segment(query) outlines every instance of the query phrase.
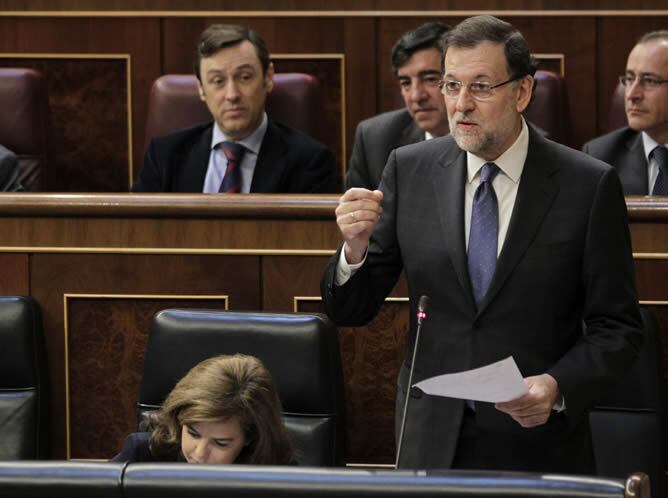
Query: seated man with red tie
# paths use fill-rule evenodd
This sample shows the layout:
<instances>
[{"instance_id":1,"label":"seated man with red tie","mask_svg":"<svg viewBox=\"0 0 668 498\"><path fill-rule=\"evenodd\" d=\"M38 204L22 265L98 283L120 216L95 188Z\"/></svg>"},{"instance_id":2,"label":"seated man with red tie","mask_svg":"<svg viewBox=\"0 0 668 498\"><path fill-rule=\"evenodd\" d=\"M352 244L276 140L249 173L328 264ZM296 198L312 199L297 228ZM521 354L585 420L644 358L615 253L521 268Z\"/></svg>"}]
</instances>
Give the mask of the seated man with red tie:
<instances>
[{"instance_id":1,"label":"seated man with red tie","mask_svg":"<svg viewBox=\"0 0 668 498\"><path fill-rule=\"evenodd\" d=\"M619 78L625 88L624 97L628 126L611 132L586 143L583 148L585 152L614 166L621 179L625 195L668 195L668 108L668 30L649 32L642 37L629 53L625 74Z\"/></svg>"},{"instance_id":2,"label":"seated man with red tie","mask_svg":"<svg viewBox=\"0 0 668 498\"><path fill-rule=\"evenodd\" d=\"M267 116L265 109L266 96L272 90L274 70L264 41L253 31L240 26L216 24L209 27L199 36L194 64L200 95L213 116L214 121L153 139L149 145L142 169L132 188L133 192L276 193L330 193L336 191L335 158L329 149L306 134L276 122Z\"/></svg>"}]
</instances>

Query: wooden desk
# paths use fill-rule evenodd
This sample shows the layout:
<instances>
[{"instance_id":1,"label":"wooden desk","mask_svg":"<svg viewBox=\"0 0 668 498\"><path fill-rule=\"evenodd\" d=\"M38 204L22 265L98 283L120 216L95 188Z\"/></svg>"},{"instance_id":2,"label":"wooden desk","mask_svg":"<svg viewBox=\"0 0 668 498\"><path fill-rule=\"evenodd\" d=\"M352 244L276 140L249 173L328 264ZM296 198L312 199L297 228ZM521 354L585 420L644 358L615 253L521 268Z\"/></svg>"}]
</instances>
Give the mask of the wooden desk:
<instances>
[{"instance_id":1,"label":"wooden desk","mask_svg":"<svg viewBox=\"0 0 668 498\"><path fill-rule=\"evenodd\" d=\"M51 382L51 404L52 456L59 458L108 458L118 450L125 435L135 428L135 405L150 317L157 311L168 307L200 307L241 310L320 311L319 282L323 267L340 242L333 214L338 196L268 196L248 195L229 198L197 195L127 194L112 195L54 194L1 194L0 199L0 293L31 295L42 307ZM393 422L395 381L404 346L409 313L403 281L368 328L338 330L346 386L348 463L389 463L393 461ZM642 199L628 199L640 298L655 307L664 330L668 330L668 266L668 203Z\"/></svg>"}]
</instances>

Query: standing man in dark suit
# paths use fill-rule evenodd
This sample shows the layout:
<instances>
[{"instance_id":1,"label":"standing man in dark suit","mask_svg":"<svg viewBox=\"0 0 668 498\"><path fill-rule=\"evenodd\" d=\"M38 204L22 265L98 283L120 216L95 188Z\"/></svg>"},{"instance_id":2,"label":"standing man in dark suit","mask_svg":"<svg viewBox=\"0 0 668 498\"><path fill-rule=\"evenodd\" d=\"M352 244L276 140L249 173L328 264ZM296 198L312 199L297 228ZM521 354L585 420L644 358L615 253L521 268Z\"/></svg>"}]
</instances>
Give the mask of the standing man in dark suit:
<instances>
[{"instance_id":1,"label":"standing man in dark suit","mask_svg":"<svg viewBox=\"0 0 668 498\"><path fill-rule=\"evenodd\" d=\"M668 152L666 148L668 144L668 29L645 34L634 47L628 57L625 75L619 78L625 89L625 109L629 126L614 131L586 143L583 148L585 152L612 165L616 168L621 179L625 195L668 195ZM667 172L661 173L663 163Z\"/></svg>"},{"instance_id":2,"label":"standing man in dark suit","mask_svg":"<svg viewBox=\"0 0 668 498\"><path fill-rule=\"evenodd\" d=\"M374 189L378 187L384 167L391 151L396 148L435 137L446 135L448 131L447 115L443 99L438 88L441 73L442 37L449 30L447 26L438 22L428 22L411 31L404 33L393 47L391 56L393 72L397 79L405 105L405 109L386 112L360 122L356 130L355 141L346 176L346 188L359 187Z\"/></svg>"},{"instance_id":3,"label":"standing man in dark suit","mask_svg":"<svg viewBox=\"0 0 668 498\"><path fill-rule=\"evenodd\" d=\"M415 382L437 375L471 369L512 356L523 375L529 392L520 398L496 404L433 396L412 389L400 466L416 468L466 468L587 473L595 472L586 412L600 390L636 356L642 337L625 204L618 176L608 165L544 138L520 116L530 99L535 68L525 38L508 23L487 15L464 20L446 35L442 85L452 135L396 149L391 153L378 191L352 188L341 197L335 216L345 242L324 273L321 290L328 315L339 325L362 325L372 319L404 269L407 278L412 312L420 295L431 296L430 316L423 325L413 378ZM400 421L410 365L405 362L399 375L396 416ZM413 323L408 346L410 352L416 336Z\"/></svg>"},{"instance_id":4,"label":"standing man in dark suit","mask_svg":"<svg viewBox=\"0 0 668 498\"><path fill-rule=\"evenodd\" d=\"M335 160L330 150L306 134L271 120L265 112L266 95L272 90L274 70L264 41L253 31L240 26L216 24L209 27L201 35L198 43L194 68L198 81L200 97L206 104L214 118L214 122L196 126L152 140L145 155L144 165L132 189L136 192L202 192L207 193L230 192L253 193L330 193L336 191Z\"/></svg>"}]
</instances>

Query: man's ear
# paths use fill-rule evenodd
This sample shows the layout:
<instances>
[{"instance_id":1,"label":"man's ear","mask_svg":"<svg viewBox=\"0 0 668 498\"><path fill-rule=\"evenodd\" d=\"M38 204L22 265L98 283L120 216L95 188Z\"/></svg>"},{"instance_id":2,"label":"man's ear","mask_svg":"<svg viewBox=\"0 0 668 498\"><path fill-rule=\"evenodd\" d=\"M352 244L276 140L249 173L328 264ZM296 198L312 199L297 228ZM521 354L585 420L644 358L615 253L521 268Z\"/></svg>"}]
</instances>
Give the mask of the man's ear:
<instances>
[{"instance_id":1,"label":"man's ear","mask_svg":"<svg viewBox=\"0 0 668 498\"><path fill-rule=\"evenodd\" d=\"M267 93L271 92L273 88L273 80L275 72L274 73L274 68L273 63L270 62L270 63L265 73L264 84Z\"/></svg>"},{"instance_id":2,"label":"man's ear","mask_svg":"<svg viewBox=\"0 0 668 498\"><path fill-rule=\"evenodd\" d=\"M532 95L534 86L534 78L529 75L525 75L519 82L517 96L516 106L517 112L521 113L526 109L529 104L531 100Z\"/></svg>"},{"instance_id":3,"label":"man's ear","mask_svg":"<svg viewBox=\"0 0 668 498\"><path fill-rule=\"evenodd\" d=\"M206 96L201 82L198 78L197 84L198 82L198 90L199 96L202 101L206 101Z\"/></svg>"}]
</instances>

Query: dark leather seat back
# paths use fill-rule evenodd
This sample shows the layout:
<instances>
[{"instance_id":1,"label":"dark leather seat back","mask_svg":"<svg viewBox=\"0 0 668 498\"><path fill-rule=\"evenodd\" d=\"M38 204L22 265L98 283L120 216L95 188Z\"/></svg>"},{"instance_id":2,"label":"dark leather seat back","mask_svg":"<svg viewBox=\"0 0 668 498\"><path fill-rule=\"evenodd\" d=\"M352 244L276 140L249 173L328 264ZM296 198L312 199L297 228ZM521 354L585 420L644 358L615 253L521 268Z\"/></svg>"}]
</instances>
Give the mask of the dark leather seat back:
<instances>
[{"instance_id":1,"label":"dark leather seat back","mask_svg":"<svg viewBox=\"0 0 668 498\"><path fill-rule=\"evenodd\" d=\"M149 99L148 114L145 133L145 147L152 138L163 135L204 122L212 121L212 117L205 104L200 100L196 76L188 74L170 74L159 77L153 84ZM320 138L321 132L320 128L322 107L321 91L317 78L311 75L300 73L276 73L274 77L274 88L268 95L265 107L268 115L275 120L303 131L316 138Z\"/></svg>"},{"instance_id":2,"label":"dark leather seat back","mask_svg":"<svg viewBox=\"0 0 668 498\"><path fill-rule=\"evenodd\" d=\"M430 471L338 469L319 469L290 466L279 467L243 465L191 465L184 463L112 463L45 461L41 462L0 462L0 498L33 498L38 497L61 498L235 498L261 497L266 498L304 497L313 498L427 498L431 497L468 498L535 498L558 497L581 498L646 498L650 495L645 477L633 475L626 479L595 479L585 476L546 475L526 473L463 471Z\"/></svg>"},{"instance_id":3,"label":"dark leather seat back","mask_svg":"<svg viewBox=\"0 0 668 498\"><path fill-rule=\"evenodd\" d=\"M109 463L54 461L40 461L38 462L0 462L0 498L36 498L122 498L123 473L126 463Z\"/></svg>"},{"instance_id":4,"label":"dark leather seat back","mask_svg":"<svg viewBox=\"0 0 668 498\"><path fill-rule=\"evenodd\" d=\"M283 418L297 452L296 457L300 464L319 466L339 465L343 459L343 429L344 409L341 366L336 331L330 321L323 315L287 314L254 312L250 313L195 310L165 310L156 315L151 324L138 407L140 419L145 412L158 408L179 379L192 367L206 358L221 354L245 353L260 358L271 373L283 405Z\"/></svg>"},{"instance_id":5,"label":"dark leather seat back","mask_svg":"<svg viewBox=\"0 0 668 498\"><path fill-rule=\"evenodd\" d=\"M625 111L625 87L619 82L612 96L608 118L608 132L626 126L628 122Z\"/></svg>"},{"instance_id":6,"label":"dark leather seat back","mask_svg":"<svg viewBox=\"0 0 668 498\"><path fill-rule=\"evenodd\" d=\"M597 406L590 414L590 419L594 449L598 474L607 477L618 477L627 475L632 472L641 471L647 473L650 477L652 488L652 496L663 496L664 472L664 439L665 399L663 389L663 370L661 358L662 350L658 345L659 334L656 319L650 310L643 307L641 311L644 325L645 339L639 358L613 388L597 395Z\"/></svg>"},{"instance_id":7,"label":"dark leather seat back","mask_svg":"<svg viewBox=\"0 0 668 498\"><path fill-rule=\"evenodd\" d=\"M212 498L216 497L235 498L259 497L266 498L301 497L316 498L426 498L430 497L469 498L543 498L552 497L587 498L625 498L625 481L620 479L595 479L585 476L566 476L523 473L466 471L430 471L335 469L306 469L298 467L239 466L232 465L142 464L136 463L128 466L124 476L124 498L158 497L163 498ZM643 498L641 491L647 491L646 481L627 482L629 495Z\"/></svg>"},{"instance_id":8,"label":"dark leather seat back","mask_svg":"<svg viewBox=\"0 0 668 498\"><path fill-rule=\"evenodd\" d=\"M20 167L19 180L26 190L36 191L41 190L46 175L47 161L47 138L49 122L48 100L46 84L41 73L33 69L19 68L0 68L0 138L0 143L17 155Z\"/></svg>"},{"instance_id":9,"label":"dark leather seat back","mask_svg":"<svg viewBox=\"0 0 668 498\"><path fill-rule=\"evenodd\" d=\"M45 352L40 314L36 305L30 298L10 296L0 298L0 460L12 460L46 458L48 446L48 407Z\"/></svg>"},{"instance_id":10,"label":"dark leather seat back","mask_svg":"<svg viewBox=\"0 0 668 498\"><path fill-rule=\"evenodd\" d=\"M546 131L552 140L562 143L568 143L569 118L568 103L565 80L561 75L550 71L538 70L535 74L535 86L532 100L524 113L525 119Z\"/></svg>"}]
</instances>

